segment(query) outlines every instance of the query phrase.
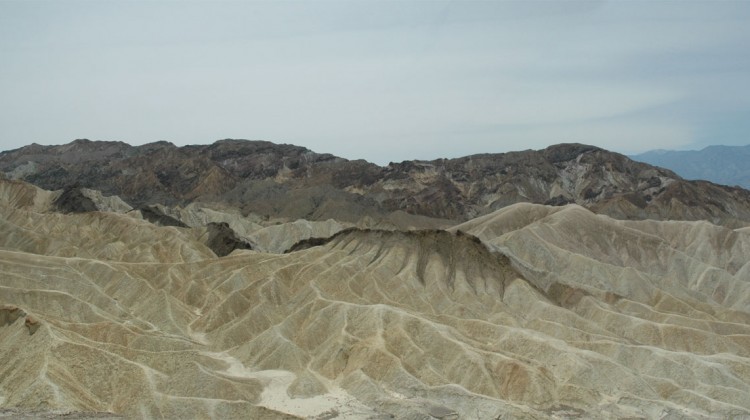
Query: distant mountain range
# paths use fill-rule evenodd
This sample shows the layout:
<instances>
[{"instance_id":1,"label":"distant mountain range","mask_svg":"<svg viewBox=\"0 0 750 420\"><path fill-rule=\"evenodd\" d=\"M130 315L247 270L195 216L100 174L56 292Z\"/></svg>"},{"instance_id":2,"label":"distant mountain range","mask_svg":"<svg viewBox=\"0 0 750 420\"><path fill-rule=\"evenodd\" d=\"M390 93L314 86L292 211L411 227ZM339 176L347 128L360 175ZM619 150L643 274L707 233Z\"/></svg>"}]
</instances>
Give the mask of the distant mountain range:
<instances>
[{"instance_id":1,"label":"distant mountain range","mask_svg":"<svg viewBox=\"0 0 750 420\"><path fill-rule=\"evenodd\" d=\"M685 179L698 180L706 180L721 184L733 186L740 186L746 189L750 188L750 145L744 146L710 146L698 151L655 150L632 156L632 159L672 170Z\"/></svg>"},{"instance_id":2,"label":"distant mountain range","mask_svg":"<svg viewBox=\"0 0 750 420\"><path fill-rule=\"evenodd\" d=\"M184 206L192 202L217 203L238 208L244 213L284 222L300 219L323 221L329 219L357 223L363 219L400 221L395 224L426 227L447 225L487 214L514 203L525 202L554 205L577 204L592 211L620 219L704 220L740 227L750 220L750 191L699 181L686 181L671 171L634 161L625 156L592 146L577 144L559 144L537 151L530 150L500 154L481 154L452 159L406 161L382 167L362 160L351 161L328 154L319 154L302 147L260 141L224 140L211 144L179 147L166 141L137 146L118 142L78 140L62 146L31 145L19 149L0 153L0 172L7 178L27 181L50 191L80 187L101 191L104 195L116 195L133 207L141 208L148 205Z\"/></svg>"}]
</instances>

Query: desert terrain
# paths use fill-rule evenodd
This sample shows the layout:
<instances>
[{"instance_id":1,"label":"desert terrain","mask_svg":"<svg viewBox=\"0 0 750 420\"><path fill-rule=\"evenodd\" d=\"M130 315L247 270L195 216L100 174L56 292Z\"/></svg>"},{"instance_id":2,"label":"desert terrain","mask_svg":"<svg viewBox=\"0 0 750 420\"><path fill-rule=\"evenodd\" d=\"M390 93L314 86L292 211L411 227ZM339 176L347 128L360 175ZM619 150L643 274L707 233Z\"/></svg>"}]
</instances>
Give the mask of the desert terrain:
<instances>
[{"instance_id":1,"label":"desert terrain","mask_svg":"<svg viewBox=\"0 0 750 420\"><path fill-rule=\"evenodd\" d=\"M592 149L569 147L521 157L546 156L552 163L533 188L510 180L487 182L480 171L459 181L457 166L487 170L490 156L440 165L373 167L370 181L358 182L364 162L347 162L286 147L293 157L267 166L268 175L235 174L205 159L206 174L191 166L197 178L180 191L172 177L138 196L137 185L109 175L46 189L32 184L52 158L27 159L24 171L9 166L11 152L0 156L5 171L0 189L0 417L127 418L387 419L740 418L750 415L750 206L745 190L683 180L672 173ZM233 193L201 186L220 176L235 180ZM345 169L314 166L317 161L342 163L355 174L346 179L332 175ZM72 178L82 158L59 154ZM132 176L159 179L138 166ZM303 204L273 207L289 196ZM235 205L250 196L258 202ZM438 187L449 178L453 187ZM509 169L527 165L513 161Z\"/></svg>"}]
</instances>

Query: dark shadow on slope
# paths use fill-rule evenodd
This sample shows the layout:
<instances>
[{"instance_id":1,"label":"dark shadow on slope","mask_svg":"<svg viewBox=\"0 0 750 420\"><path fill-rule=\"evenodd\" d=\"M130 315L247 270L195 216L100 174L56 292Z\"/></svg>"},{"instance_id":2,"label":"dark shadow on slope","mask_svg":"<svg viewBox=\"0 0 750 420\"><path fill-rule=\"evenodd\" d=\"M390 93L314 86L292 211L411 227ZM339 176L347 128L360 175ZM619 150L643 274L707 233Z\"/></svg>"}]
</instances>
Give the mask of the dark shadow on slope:
<instances>
[{"instance_id":1,"label":"dark shadow on slope","mask_svg":"<svg viewBox=\"0 0 750 420\"><path fill-rule=\"evenodd\" d=\"M158 208L154 206L144 206L139 209L144 219L154 224L162 226L171 226L187 228L188 226L181 221L171 216L167 215L162 211Z\"/></svg>"}]
</instances>

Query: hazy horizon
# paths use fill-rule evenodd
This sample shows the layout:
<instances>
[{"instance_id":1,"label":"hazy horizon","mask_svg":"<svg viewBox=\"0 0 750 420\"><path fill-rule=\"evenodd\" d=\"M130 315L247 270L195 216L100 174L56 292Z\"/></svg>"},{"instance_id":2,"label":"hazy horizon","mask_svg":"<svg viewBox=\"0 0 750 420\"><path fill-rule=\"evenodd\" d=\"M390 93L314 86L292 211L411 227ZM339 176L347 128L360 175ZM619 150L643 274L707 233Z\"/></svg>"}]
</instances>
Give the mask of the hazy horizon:
<instances>
[{"instance_id":1,"label":"hazy horizon","mask_svg":"<svg viewBox=\"0 0 750 420\"><path fill-rule=\"evenodd\" d=\"M378 163L543 148L551 144L578 142L632 155L654 149L697 150L712 144L743 145L748 143L750 100L750 58L743 52L750 43L750 2L355 2L103 2L81 1L31 2L6 1L0 6L0 151L32 144L65 144L77 138L126 142L135 145L165 140L177 145L206 144L222 138L238 138L299 145L315 151Z\"/></svg>"}]
</instances>

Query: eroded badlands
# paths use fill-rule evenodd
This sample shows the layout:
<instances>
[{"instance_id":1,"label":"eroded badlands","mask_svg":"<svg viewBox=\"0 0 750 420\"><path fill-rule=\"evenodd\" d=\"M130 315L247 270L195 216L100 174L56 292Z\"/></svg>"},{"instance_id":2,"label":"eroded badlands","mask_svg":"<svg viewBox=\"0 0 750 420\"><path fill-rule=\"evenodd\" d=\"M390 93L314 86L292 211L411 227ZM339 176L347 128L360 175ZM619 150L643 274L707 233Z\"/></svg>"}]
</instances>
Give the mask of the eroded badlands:
<instances>
[{"instance_id":1,"label":"eroded badlands","mask_svg":"<svg viewBox=\"0 0 750 420\"><path fill-rule=\"evenodd\" d=\"M750 233L747 228L734 230L702 222L617 221L576 206L513 205L446 230L381 230L332 221L263 226L230 211L208 208L184 213L198 221L183 228L155 226L133 210L113 205L111 210L61 215L50 205L60 193L45 191L21 182L0 180L0 314L0 408L17 412L96 413L155 418L568 418L727 418L750 415ZM207 246L206 222L225 222L256 247L219 257ZM302 239L293 252L283 252Z\"/></svg>"}]
</instances>

